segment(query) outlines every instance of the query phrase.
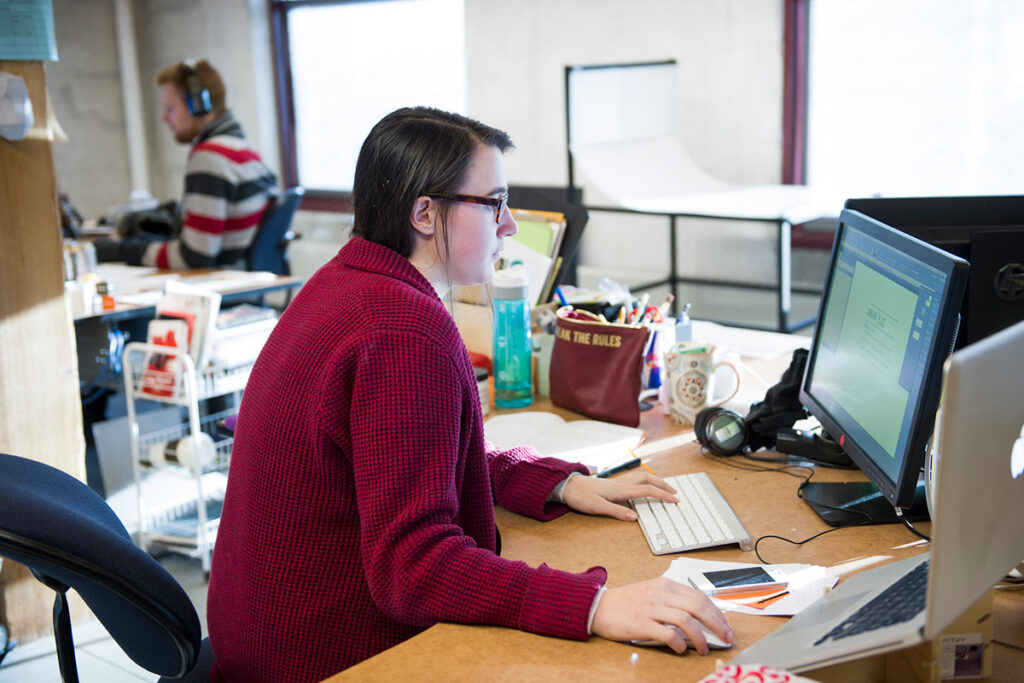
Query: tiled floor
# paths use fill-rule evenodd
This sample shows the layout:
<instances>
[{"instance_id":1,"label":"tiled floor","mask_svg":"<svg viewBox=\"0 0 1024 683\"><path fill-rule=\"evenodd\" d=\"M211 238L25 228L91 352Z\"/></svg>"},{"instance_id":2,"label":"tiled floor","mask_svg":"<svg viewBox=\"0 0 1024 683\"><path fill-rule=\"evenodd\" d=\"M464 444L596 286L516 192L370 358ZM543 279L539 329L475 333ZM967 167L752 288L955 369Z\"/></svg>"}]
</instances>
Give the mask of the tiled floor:
<instances>
[{"instance_id":1,"label":"tiled floor","mask_svg":"<svg viewBox=\"0 0 1024 683\"><path fill-rule=\"evenodd\" d=\"M96 619L72 626L79 677L82 683L136 683L140 681L156 681L159 677L143 669L130 660ZM60 683L60 674L52 635L16 646L6 657L0 667L0 683ZM205 638L206 584L199 561L169 554L159 560L185 589L197 609Z\"/></svg>"}]
</instances>

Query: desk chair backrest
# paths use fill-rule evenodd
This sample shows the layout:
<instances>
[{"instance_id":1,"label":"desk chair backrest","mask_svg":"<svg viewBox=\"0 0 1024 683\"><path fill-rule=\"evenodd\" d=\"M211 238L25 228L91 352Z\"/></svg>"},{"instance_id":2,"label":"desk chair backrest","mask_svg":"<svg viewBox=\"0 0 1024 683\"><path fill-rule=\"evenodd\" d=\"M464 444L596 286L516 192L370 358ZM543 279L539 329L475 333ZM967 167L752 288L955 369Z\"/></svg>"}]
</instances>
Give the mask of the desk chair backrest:
<instances>
[{"instance_id":1,"label":"desk chair backrest","mask_svg":"<svg viewBox=\"0 0 1024 683\"><path fill-rule=\"evenodd\" d=\"M246 268L250 271L267 271L281 275L291 275L287 254L289 244L297 236L290 230L292 221L305 193L304 187L293 187L284 191L273 206L268 210L246 255Z\"/></svg>"},{"instance_id":2,"label":"desk chair backrest","mask_svg":"<svg viewBox=\"0 0 1024 683\"><path fill-rule=\"evenodd\" d=\"M197 614L185 590L161 565L134 544L123 524L103 499L78 480L57 469L40 462L0 453L0 555L27 566L36 578L55 591L54 628L62 678L66 681L78 681L66 594L68 587L76 590L125 653L142 668L164 676L180 677L194 668L200 652L201 630Z\"/></svg>"}]
</instances>

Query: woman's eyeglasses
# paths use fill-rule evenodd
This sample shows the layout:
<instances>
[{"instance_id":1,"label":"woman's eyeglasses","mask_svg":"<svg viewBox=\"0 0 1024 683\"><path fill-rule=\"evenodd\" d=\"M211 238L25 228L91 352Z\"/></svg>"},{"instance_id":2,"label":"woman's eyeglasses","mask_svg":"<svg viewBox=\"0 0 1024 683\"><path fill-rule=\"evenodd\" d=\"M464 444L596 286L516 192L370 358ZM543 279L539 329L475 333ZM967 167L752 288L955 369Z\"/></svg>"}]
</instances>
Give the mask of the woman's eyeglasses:
<instances>
[{"instance_id":1,"label":"woman's eyeglasses","mask_svg":"<svg viewBox=\"0 0 1024 683\"><path fill-rule=\"evenodd\" d=\"M435 194L426 195L432 198L467 203L491 206L496 208L496 215L495 222L500 223L503 214L507 206L508 198L508 194L504 193L498 197L492 197L462 194L450 194L439 193Z\"/></svg>"}]
</instances>

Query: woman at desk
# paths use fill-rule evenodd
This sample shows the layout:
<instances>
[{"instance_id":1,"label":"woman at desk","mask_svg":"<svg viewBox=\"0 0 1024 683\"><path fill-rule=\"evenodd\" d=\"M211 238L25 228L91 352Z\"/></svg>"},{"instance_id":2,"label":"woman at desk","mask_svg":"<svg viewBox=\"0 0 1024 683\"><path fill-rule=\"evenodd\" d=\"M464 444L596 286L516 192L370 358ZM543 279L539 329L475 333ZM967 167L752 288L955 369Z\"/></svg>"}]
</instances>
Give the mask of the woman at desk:
<instances>
[{"instance_id":1,"label":"woman at desk","mask_svg":"<svg viewBox=\"0 0 1024 683\"><path fill-rule=\"evenodd\" d=\"M418 107L396 111L376 124L361 148L355 176L353 238L304 287L283 314L253 370L241 406L208 595L208 626L215 659L215 680L307 680L324 678L417 634L439 621L500 625L565 638L657 639L682 653L685 632L701 652L708 652L698 622L728 642L733 637L723 616L702 593L661 578L604 591L606 573L600 566L578 574L501 559L493 503L544 521L572 510L630 520L635 514L621 503L638 495L674 500L666 483L641 471L612 481L582 475L585 467L541 456L529 447L497 452L485 443L477 388L467 352L443 299L454 286L489 282L504 239L517 232L506 206L507 190L502 153L512 146L507 134L458 115Z\"/></svg>"}]
</instances>

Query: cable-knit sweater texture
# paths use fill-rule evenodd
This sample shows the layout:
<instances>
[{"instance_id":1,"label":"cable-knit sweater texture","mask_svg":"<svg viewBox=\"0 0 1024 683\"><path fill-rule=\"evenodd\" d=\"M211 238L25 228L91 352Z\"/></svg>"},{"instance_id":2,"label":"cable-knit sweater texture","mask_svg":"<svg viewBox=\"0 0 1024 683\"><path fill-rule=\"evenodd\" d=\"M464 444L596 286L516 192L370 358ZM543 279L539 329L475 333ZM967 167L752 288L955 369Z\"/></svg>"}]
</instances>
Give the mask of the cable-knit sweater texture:
<instances>
[{"instance_id":1,"label":"cable-knit sweater texture","mask_svg":"<svg viewBox=\"0 0 1024 683\"><path fill-rule=\"evenodd\" d=\"M235 435L226 497L213 558L207 613L217 679L254 681L320 680L413 636L439 621L500 625L565 638L587 639L587 615L606 573L598 566L580 575L498 557L493 504L545 521L567 512L566 506L545 501L555 485L581 466L541 456L529 447L498 451L485 442L477 386L467 352L451 316L426 279L407 260L389 249L354 237L302 289L283 314L254 367L243 397Z\"/></svg>"}]
</instances>

